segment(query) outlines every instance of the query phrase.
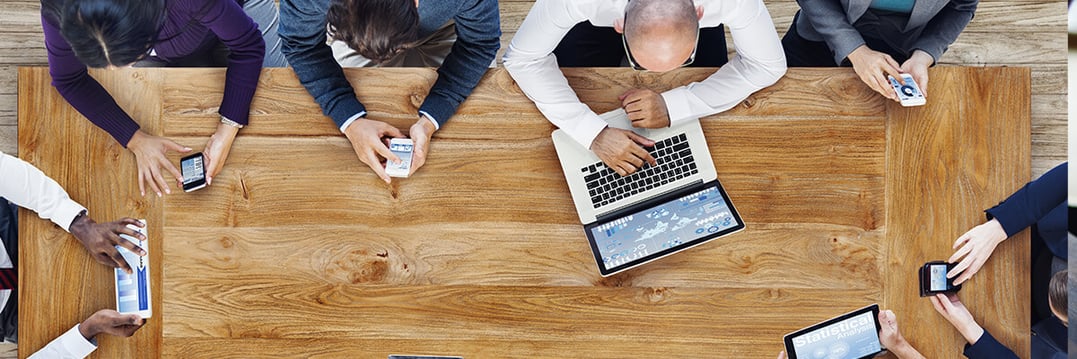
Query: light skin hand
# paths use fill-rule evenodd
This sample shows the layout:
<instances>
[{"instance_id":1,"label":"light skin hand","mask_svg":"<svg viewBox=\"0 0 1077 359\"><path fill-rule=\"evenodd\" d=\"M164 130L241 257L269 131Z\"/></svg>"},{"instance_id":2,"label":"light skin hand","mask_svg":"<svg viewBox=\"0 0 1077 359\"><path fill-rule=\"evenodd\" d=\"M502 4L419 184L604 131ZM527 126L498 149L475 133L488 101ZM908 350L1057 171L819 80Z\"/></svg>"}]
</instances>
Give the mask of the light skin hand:
<instances>
[{"instance_id":1,"label":"light skin hand","mask_svg":"<svg viewBox=\"0 0 1077 359\"><path fill-rule=\"evenodd\" d=\"M783 351L781 351L777 357L777 359L788 359L788 358L787 354Z\"/></svg>"},{"instance_id":2,"label":"light skin hand","mask_svg":"<svg viewBox=\"0 0 1077 359\"><path fill-rule=\"evenodd\" d=\"M212 180L221 170L230 152L231 147L240 128L221 123L215 132L209 139L203 151L205 159L205 166L207 169L206 175L207 185L212 185Z\"/></svg>"},{"instance_id":3,"label":"light skin hand","mask_svg":"<svg viewBox=\"0 0 1077 359\"><path fill-rule=\"evenodd\" d=\"M879 332L880 342L889 351L899 358L904 359L924 359L925 357L909 344L899 331L895 313L889 310L884 310L879 313L878 318L881 328Z\"/></svg>"},{"instance_id":4,"label":"light skin hand","mask_svg":"<svg viewBox=\"0 0 1077 359\"><path fill-rule=\"evenodd\" d=\"M390 178L386 173L382 159L399 162L400 158L392 154L383 140L384 137L403 138L404 134L398 129L384 122L362 118L351 123L344 131L360 161L372 169L378 177L390 184Z\"/></svg>"},{"instance_id":5,"label":"light skin hand","mask_svg":"<svg viewBox=\"0 0 1077 359\"><path fill-rule=\"evenodd\" d=\"M114 310L106 309L96 312L79 325L79 331L82 336L88 340L92 340L99 334L103 333L119 337L130 337L140 328L145 324L145 320L136 314L122 314Z\"/></svg>"},{"instance_id":6,"label":"light skin hand","mask_svg":"<svg viewBox=\"0 0 1077 359\"><path fill-rule=\"evenodd\" d=\"M905 84L900 75L901 72L899 64L891 57L884 53L875 51L869 48L865 45L861 45L847 56L853 66L854 70L861 80L873 90L892 100L898 101L897 95L890 85L887 75L892 76L900 83Z\"/></svg>"},{"instance_id":7,"label":"light skin hand","mask_svg":"<svg viewBox=\"0 0 1077 359\"><path fill-rule=\"evenodd\" d=\"M140 195L145 196L147 184L160 198L163 192L170 195L170 188L163 173L167 172L175 178L177 184L182 188L182 175L166 156L169 151L184 153L190 152L191 148L182 146L166 138L150 135L140 130L132 136L127 145L128 149L135 154L138 166Z\"/></svg>"},{"instance_id":8,"label":"light skin hand","mask_svg":"<svg viewBox=\"0 0 1077 359\"><path fill-rule=\"evenodd\" d=\"M930 297L932 303L937 312L938 312L954 326L970 345L974 345L984 333L983 328L977 323L968 310L955 293L948 293L944 294L940 294Z\"/></svg>"},{"instance_id":9,"label":"light skin hand","mask_svg":"<svg viewBox=\"0 0 1077 359\"><path fill-rule=\"evenodd\" d=\"M904 73L911 75L925 97L927 96L928 80L928 69L934 62L933 56L921 50L916 50L908 60L907 60L901 65L900 70Z\"/></svg>"},{"instance_id":10,"label":"light skin hand","mask_svg":"<svg viewBox=\"0 0 1077 359\"><path fill-rule=\"evenodd\" d=\"M129 274L133 273L132 269L119 253L115 246L119 245L140 256L145 256L146 252L130 241L119 237L119 234L124 234L140 240L147 240L144 236L126 226L130 224L144 229L144 224L134 218L123 218L114 222L102 223L97 223L85 214L76 218L69 227L70 231L83 245L92 256L100 263L110 267L120 268Z\"/></svg>"},{"instance_id":11,"label":"light skin hand","mask_svg":"<svg viewBox=\"0 0 1077 359\"><path fill-rule=\"evenodd\" d=\"M409 137L413 140L414 144L411 167L409 175L414 173L425 163L425 159L429 151L429 146L432 136L436 129L433 123L423 116L420 116L418 121L409 129Z\"/></svg>"},{"instance_id":12,"label":"light skin hand","mask_svg":"<svg viewBox=\"0 0 1077 359\"><path fill-rule=\"evenodd\" d=\"M668 110L663 98L659 93L646 89L630 89L619 97L622 102L622 106L625 110L634 127L641 128L662 128L669 127L670 121Z\"/></svg>"},{"instance_id":13,"label":"light skin hand","mask_svg":"<svg viewBox=\"0 0 1077 359\"><path fill-rule=\"evenodd\" d=\"M998 245L1007 238L1005 231L996 218L971 229L958 238L952 247L957 251L946 262L953 263L960 261L952 270L947 273L947 278L954 278L954 284L958 285L963 283L979 271Z\"/></svg>"},{"instance_id":14,"label":"light skin hand","mask_svg":"<svg viewBox=\"0 0 1077 359\"><path fill-rule=\"evenodd\" d=\"M626 176L634 172L646 163L656 166L656 160L642 147L649 147L654 146L655 142L631 131L607 127L601 131L591 144L591 150L608 166L622 176Z\"/></svg>"}]
</instances>

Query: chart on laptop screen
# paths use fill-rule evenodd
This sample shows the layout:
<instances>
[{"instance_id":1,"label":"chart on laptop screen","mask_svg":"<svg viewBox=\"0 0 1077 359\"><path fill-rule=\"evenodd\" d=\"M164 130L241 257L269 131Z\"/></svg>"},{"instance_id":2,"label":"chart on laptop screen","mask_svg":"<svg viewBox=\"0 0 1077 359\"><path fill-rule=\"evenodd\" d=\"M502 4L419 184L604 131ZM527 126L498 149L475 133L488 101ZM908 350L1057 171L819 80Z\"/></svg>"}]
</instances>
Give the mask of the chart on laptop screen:
<instances>
[{"instance_id":1,"label":"chart on laptop screen","mask_svg":"<svg viewBox=\"0 0 1077 359\"><path fill-rule=\"evenodd\" d=\"M683 245L736 226L738 223L717 186L711 186L702 190L595 227L590 228L606 268L613 268L656 253Z\"/></svg>"}]
</instances>

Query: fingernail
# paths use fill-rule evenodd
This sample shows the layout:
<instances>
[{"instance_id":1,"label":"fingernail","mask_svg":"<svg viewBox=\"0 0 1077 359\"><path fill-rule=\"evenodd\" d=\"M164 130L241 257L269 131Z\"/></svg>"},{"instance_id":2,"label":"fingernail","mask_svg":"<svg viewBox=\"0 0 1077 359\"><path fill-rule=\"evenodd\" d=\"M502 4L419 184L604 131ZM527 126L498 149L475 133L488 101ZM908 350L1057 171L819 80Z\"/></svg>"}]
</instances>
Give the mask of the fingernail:
<instances>
[{"instance_id":1,"label":"fingernail","mask_svg":"<svg viewBox=\"0 0 1077 359\"><path fill-rule=\"evenodd\" d=\"M161 192L157 192L157 196L159 197L163 197L162 196Z\"/></svg>"}]
</instances>

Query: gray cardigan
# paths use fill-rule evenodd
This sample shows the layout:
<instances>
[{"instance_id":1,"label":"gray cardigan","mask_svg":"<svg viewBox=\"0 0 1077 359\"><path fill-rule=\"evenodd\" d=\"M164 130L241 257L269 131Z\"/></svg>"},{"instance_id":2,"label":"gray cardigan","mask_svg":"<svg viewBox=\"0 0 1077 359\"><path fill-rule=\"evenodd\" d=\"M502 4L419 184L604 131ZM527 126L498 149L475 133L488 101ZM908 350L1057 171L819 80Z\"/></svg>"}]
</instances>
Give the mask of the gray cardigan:
<instances>
[{"instance_id":1,"label":"gray cardigan","mask_svg":"<svg viewBox=\"0 0 1077 359\"><path fill-rule=\"evenodd\" d=\"M816 41L825 41L834 53L835 63L840 64L854 50L865 43L862 37L853 25L868 11L871 0L798 0L801 10L795 25L799 34L807 40ZM936 62L972 19L979 0L916 0L915 4L904 31L916 39L910 42L912 48L904 49L910 52L917 49L926 51Z\"/></svg>"}]
</instances>

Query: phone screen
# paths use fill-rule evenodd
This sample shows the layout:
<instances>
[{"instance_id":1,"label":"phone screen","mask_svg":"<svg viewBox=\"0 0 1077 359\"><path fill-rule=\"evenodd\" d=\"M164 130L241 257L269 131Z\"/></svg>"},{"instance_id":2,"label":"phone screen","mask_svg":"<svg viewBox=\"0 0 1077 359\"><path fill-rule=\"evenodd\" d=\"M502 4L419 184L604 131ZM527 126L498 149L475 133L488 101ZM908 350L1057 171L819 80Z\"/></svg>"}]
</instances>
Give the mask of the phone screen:
<instances>
[{"instance_id":1,"label":"phone screen","mask_svg":"<svg viewBox=\"0 0 1077 359\"><path fill-rule=\"evenodd\" d=\"M390 151L401 160L401 164L396 164L390 161L387 166L392 170L407 172L410 171L410 165L412 158L413 149L414 145L411 143L406 143L392 142L390 145Z\"/></svg>"},{"instance_id":2,"label":"phone screen","mask_svg":"<svg viewBox=\"0 0 1077 359\"><path fill-rule=\"evenodd\" d=\"M203 156L192 156L194 157L185 158L181 164L181 169L183 177L183 184L185 185L204 180L205 175L204 164L204 160Z\"/></svg>"},{"instance_id":3,"label":"phone screen","mask_svg":"<svg viewBox=\"0 0 1077 359\"><path fill-rule=\"evenodd\" d=\"M929 265L929 289L932 291L943 291L948 289L948 282L946 275L948 266L944 264L937 265Z\"/></svg>"}]
</instances>

